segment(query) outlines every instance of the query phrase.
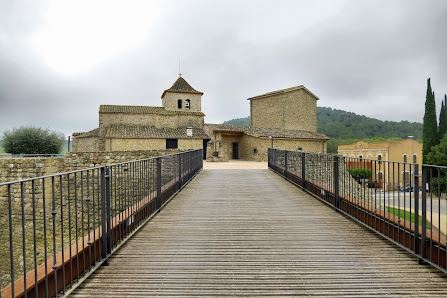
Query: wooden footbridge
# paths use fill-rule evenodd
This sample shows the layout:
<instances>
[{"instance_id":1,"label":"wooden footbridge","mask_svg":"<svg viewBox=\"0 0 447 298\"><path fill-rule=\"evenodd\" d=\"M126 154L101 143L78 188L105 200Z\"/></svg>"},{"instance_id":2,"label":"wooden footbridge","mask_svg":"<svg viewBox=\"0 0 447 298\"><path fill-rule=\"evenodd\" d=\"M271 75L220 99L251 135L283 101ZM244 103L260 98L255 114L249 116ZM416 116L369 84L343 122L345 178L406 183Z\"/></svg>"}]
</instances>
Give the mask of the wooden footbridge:
<instances>
[{"instance_id":1,"label":"wooden footbridge","mask_svg":"<svg viewBox=\"0 0 447 298\"><path fill-rule=\"evenodd\" d=\"M447 286L445 220L441 220L447 212L441 204L441 193L438 201L424 189L413 193L395 193L372 188L350 174L345 165L353 164L341 157L269 149L269 163L203 163L200 150L14 182L0 184L0 193L6 193L9 212L0 237L9 236L9 263L0 270L0 280L3 286L0 297L49 297L61 295L79 297L206 296L302 296L365 297L373 296L447 297ZM413 171L415 185L420 185L417 164L397 165L396 171ZM392 209L404 210L404 214L392 215ZM31 214L23 207L27 204L33 206ZM43 208L40 215L34 207L40 204ZM378 161L377 167L384 167L383 161ZM396 165L389 163L388 171ZM415 220L406 219L410 214ZM427 175L427 167L421 172ZM439 176L442 170L435 168Z\"/></svg>"},{"instance_id":2,"label":"wooden footbridge","mask_svg":"<svg viewBox=\"0 0 447 298\"><path fill-rule=\"evenodd\" d=\"M156 296L321 296L409 296L422 297L447 296L447 276L434 267L418 265L415 257L366 228L339 213L268 169L209 169L205 168L156 216L109 258L109 265L102 267L96 271L71 294L75 297Z\"/></svg>"}]
</instances>

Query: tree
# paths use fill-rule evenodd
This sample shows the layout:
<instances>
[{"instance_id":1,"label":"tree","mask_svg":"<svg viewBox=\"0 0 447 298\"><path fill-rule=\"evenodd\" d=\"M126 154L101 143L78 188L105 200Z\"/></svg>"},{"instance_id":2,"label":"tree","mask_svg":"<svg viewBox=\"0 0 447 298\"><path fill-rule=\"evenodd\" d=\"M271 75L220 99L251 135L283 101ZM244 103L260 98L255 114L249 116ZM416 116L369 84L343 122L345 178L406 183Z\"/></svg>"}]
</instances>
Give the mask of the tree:
<instances>
[{"instance_id":1,"label":"tree","mask_svg":"<svg viewBox=\"0 0 447 298\"><path fill-rule=\"evenodd\" d=\"M445 95L445 98L443 102L442 100L442 105L439 120L439 137L440 141L444 136L447 131L447 105L446 107L447 101L447 95Z\"/></svg>"},{"instance_id":2,"label":"tree","mask_svg":"<svg viewBox=\"0 0 447 298\"><path fill-rule=\"evenodd\" d=\"M13 130L4 132L3 141L3 146L6 152L13 154L56 154L61 151L64 140L64 136L62 133L32 126L22 126L22 127L11 129Z\"/></svg>"},{"instance_id":3,"label":"tree","mask_svg":"<svg viewBox=\"0 0 447 298\"><path fill-rule=\"evenodd\" d=\"M430 77L427 81L427 90L425 106L425 111L423 123L423 148L422 152L423 158L423 163L426 163L426 159L428 154L433 146L437 145L439 141L436 114L435 98L434 93L432 90L430 82Z\"/></svg>"},{"instance_id":4,"label":"tree","mask_svg":"<svg viewBox=\"0 0 447 298\"><path fill-rule=\"evenodd\" d=\"M427 164L441 166L447 166L447 136L446 134L439 144L431 148L431 152L427 156ZM435 177L439 175L436 168L433 168L429 171L432 171L432 180L428 179L427 181L430 181L430 190L436 195L438 195L439 189L443 192L447 191L446 190L447 179L446 174L446 170L442 168L439 169L440 173L439 177ZM428 176L431 175L427 172Z\"/></svg>"}]
</instances>

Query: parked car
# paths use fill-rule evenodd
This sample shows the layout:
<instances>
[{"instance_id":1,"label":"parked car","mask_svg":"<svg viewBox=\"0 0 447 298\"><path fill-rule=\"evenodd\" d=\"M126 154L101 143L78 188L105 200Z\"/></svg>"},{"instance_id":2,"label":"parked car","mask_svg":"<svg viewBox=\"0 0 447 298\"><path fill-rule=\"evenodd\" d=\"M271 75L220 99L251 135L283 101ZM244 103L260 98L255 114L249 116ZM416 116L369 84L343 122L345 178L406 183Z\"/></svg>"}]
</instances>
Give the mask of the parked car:
<instances>
[{"instance_id":1,"label":"parked car","mask_svg":"<svg viewBox=\"0 0 447 298\"><path fill-rule=\"evenodd\" d=\"M409 185L404 187L401 187L399 190L403 192L413 192L414 190L414 184ZM421 189L423 188L419 187L419 191L423 190Z\"/></svg>"}]
</instances>

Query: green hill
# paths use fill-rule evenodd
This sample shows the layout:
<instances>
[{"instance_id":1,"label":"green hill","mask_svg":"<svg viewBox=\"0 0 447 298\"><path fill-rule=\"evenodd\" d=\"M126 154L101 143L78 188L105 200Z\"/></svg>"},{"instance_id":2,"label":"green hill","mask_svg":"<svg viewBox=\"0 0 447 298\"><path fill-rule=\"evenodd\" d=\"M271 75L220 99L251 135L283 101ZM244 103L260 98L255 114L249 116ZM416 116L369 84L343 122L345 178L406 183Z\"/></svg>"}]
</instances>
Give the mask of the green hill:
<instances>
[{"instance_id":1,"label":"green hill","mask_svg":"<svg viewBox=\"0 0 447 298\"><path fill-rule=\"evenodd\" d=\"M384 121L345 111L324 107L317 107L318 132L322 133L332 138L328 143L328 152L336 154L338 145L350 144L359 140L370 141L384 141L390 139L395 140L400 139L404 139L411 135L418 139L422 139L422 123L403 121L398 122L390 121ZM241 125L250 126L250 116L243 118L238 118L223 122L223 124Z\"/></svg>"}]
</instances>

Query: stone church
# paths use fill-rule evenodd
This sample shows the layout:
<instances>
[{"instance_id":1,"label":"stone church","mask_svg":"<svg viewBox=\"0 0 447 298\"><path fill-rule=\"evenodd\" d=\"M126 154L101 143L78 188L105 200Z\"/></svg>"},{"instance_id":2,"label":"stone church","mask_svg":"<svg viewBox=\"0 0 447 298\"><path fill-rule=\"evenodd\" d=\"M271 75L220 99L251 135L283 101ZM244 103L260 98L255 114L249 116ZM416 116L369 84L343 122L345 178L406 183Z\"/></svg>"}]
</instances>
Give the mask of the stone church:
<instances>
[{"instance_id":1,"label":"stone church","mask_svg":"<svg viewBox=\"0 0 447 298\"><path fill-rule=\"evenodd\" d=\"M317 97L304 86L299 86L272 92L249 98L250 106L251 126L244 126L213 124L204 124L204 114L201 110L201 97L203 93L192 88L180 75L173 85L162 93L162 107L138 106L101 105L99 111L99 127L91 131L82 133L73 133L73 152L98 151L122 151L172 149L204 149L204 158L211 161L227 161L231 159L237 159L257 161L267 161L267 149L271 147L292 150L325 153L328 137L322 134L317 133Z\"/></svg>"}]
</instances>

